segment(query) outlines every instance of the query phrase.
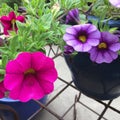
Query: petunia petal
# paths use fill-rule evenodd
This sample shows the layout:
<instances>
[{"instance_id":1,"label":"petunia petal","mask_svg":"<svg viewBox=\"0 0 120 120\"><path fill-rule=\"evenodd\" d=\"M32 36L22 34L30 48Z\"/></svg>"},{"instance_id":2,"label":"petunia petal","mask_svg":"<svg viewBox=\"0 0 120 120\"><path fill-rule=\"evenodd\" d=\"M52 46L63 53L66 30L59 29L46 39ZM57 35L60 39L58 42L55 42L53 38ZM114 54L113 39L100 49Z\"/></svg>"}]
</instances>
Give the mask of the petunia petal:
<instances>
[{"instance_id":1,"label":"petunia petal","mask_svg":"<svg viewBox=\"0 0 120 120\"><path fill-rule=\"evenodd\" d=\"M90 59L94 62L96 61L96 58L98 54L97 48L95 47L94 47L89 51L90 55Z\"/></svg>"},{"instance_id":2,"label":"petunia petal","mask_svg":"<svg viewBox=\"0 0 120 120\"><path fill-rule=\"evenodd\" d=\"M101 32L101 35L104 42L108 42L108 40L110 44L111 42L111 44L119 41L119 40L118 36L110 33L106 31L107 32Z\"/></svg>"},{"instance_id":3,"label":"petunia petal","mask_svg":"<svg viewBox=\"0 0 120 120\"><path fill-rule=\"evenodd\" d=\"M112 58L111 54L109 54L109 52L104 52L103 55L104 56L104 62L106 62L106 63L111 63L114 59ZM115 54L116 55L116 54ZM116 56L117 57L117 56Z\"/></svg>"},{"instance_id":4,"label":"petunia petal","mask_svg":"<svg viewBox=\"0 0 120 120\"><path fill-rule=\"evenodd\" d=\"M17 16L16 20L21 21L19 22L24 22L25 20L24 16Z\"/></svg>"},{"instance_id":5,"label":"petunia petal","mask_svg":"<svg viewBox=\"0 0 120 120\"><path fill-rule=\"evenodd\" d=\"M47 72L46 71L51 73L52 72L48 70L55 70L56 72L55 67L55 65L53 59L48 57L46 57L46 59L44 61L44 67L43 65L41 70L40 68L39 71L43 72Z\"/></svg>"},{"instance_id":6,"label":"petunia petal","mask_svg":"<svg viewBox=\"0 0 120 120\"><path fill-rule=\"evenodd\" d=\"M78 52L82 51L82 46L84 45L80 44L77 44L73 46L74 50L78 51Z\"/></svg>"},{"instance_id":7,"label":"petunia petal","mask_svg":"<svg viewBox=\"0 0 120 120\"><path fill-rule=\"evenodd\" d=\"M77 32L78 34L81 30L82 31L83 28L82 27L84 26L80 25L75 25L71 27L73 27L73 30L74 28Z\"/></svg>"},{"instance_id":8,"label":"petunia petal","mask_svg":"<svg viewBox=\"0 0 120 120\"><path fill-rule=\"evenodd\" d=\"M4 27L5 27L9 25L10 27L11 22L10 24L11 20L9 19L10 18L6 16L2 16L1 19L0 19Z\"/></svg>"},{"instance_id":9,"label":"petunia petal","mask_svg":"<svg viewBox=\"0 0 120 120\"><path fill-rule=\"evenodd\" d=\"M3 82L4 81L0 82L0 98L3 98L5 95L6 90L7 90L4 86Z\"/></svg>"},{"instance_id":10,"label":"petunia petal","mask_svg":"<svg viewBox=\"0 0 120 120\"><path fill-rule=\"evenodd\" d=\"M67 41L76 39L74 35L70 34L68 34L68 33L63 36L64 41Z\"/></svg>"},{"instance_id":11,"label":"petunia petal","mask_svg":"<svg viewBox=\"0 0 120 120\"><path fill-rule=\"evenodd\" d=\"M88 38L90 39L87 39L87 43L88 43L92 46L97 46L99 43L100 42L99 39L97 39L91 38L92 39Z\"/></svg>"},{"instance_id":12,"label":"petunia petal","mask_svg":"<svg viewBox=\"0 0 120 120\"><path fill-rule=\"evenodd\" d=\"M118 0L109 0L110 3L114 6L120 8L120 1Z\"/></svg>"},{"instance_id":13,"label":"petunia petal","mask_svg":"<svg viewBox=\"0 0 120 120\"><path fill-rule=\"evenodd\" d=\"M67 33L72 35L76 35L77 31L72 27L70 27L66 29L66 31Z\"/></svg>"},{"instance_id":14,"label":"petunia petal","mask_svg":"<svg viewBox=\"0 0 120 120\"><path fill-rule=\"evenodd\" d=\"M15 19L16 21L16 16L14 12L15 11L11 11L9 14L9 19L11 20Z\"/></svg>"},{"instance_id":15,"label":"petunia petal","mask_svg":"<svg viewBox=\"0 0 120 120\"><path fill-rule=\"evenodd\" d=\"M4 97L4 93L0 91L0 98L3 98Z\"/></svg>"},{"instance_id":16,"label":"petunia petal","mask_svg":"<svg viewBox=\"0 0 120 120\"><path fill-rule=\"evenodd\" d=\"M43 80L39 82L41 83L40 84L43 89L45 94L49 94L50 93L54 90L54 86L53 83L52 83L48 81Z\"/></svg>"},{"instance_id":17,"label":"petunia petal","mask_svg":"<svg viewBox=\"0 0 120 120\"><path fill-rule=\"evenodd\" d=\"M45 95L44 92L40 86L40 85L37 81L33 75L30 75L26 76L26 78L24 80L22 88L20 92L20 93L19 97L20 101L25 102L29 101L31 99L40 99Z\"/></svg>"},{"instance_id":18,"label":"petunia petal","mask_svg":"<svg viewBox=\"0 0 120 120\"><path fill-rule=\"evenodd\" d=\"M5 35L9 35L8 29L4 28L4 33Z\"/></svg>"},{"instance_id":19,"label":"petunia petal","mask_svg":"<svg viewBox=\"0 0 120 120\"><path fill-rule=\"evenodd\" d=\"M88 34L89 26L90 28L91 24L82 24L80 25L81 27L81 31L87 31Z\"/></svg>"},{"instance_id":20,"label":"petunia petal","mask_svg":"<svg viewBox=\"0 0 120 120\"><path fill-rule=\"evenodd\" d=\"M47 70L46 68L46 71L44 70L36 73L38 74L36 75L39 81L44 80L51 82L54 82L57 78L58 74L57 76L57 71L54 69L49 69Z\"/></svg>"},{"instance_id":21,"label":"petunia petal","mask_svg":"<svg viewBox=\"0 0 120 120\"><path fill-rule=\"evenodd\" d=\"M4 82L5 88L9 89L7 90L12 90L13 89L17 86L21 85L23 81L24 75L22 74L6 74L4 78Z\"/></svg>"},{"instance_id":22,"label":"petunia petal","mask_svg":"<svg viewBox=\"0 0 120 120\"><path fill-rule=\"evenodd\" d=\"M31 64L32 62L31 67L37 71L41 69L43 66L44 68L44 66L46 63L46 56L41 52L33 52L35 53L31 54Z\"/></svg>"},{"instance_id":23,"label":"petunia petal","mask_svg":"<svg viewBox=\"0 0 120 120\"><path fill-rule=\"evenodd\" d=\"M117 52L109 51L109 53L113 59L117 59L118 55L118 53Z\"/></svg>"},{"instance_id":24,"label":"petunia petal","mask_svg":"<svg viewBox=\"0 0 120 120\"><path fill-rule=\"evenodd\" d=\"M113 43L115 44L111 44L109 47L109 49L115 52L119 50L120 50L120 43Z\"/></svg>"},{"instance_id":25,"label":"petunia petal","mask_svg":"<svg viewBox=\"0 0 120 120\"><path fill-rule=\"evenodd\" d=\"M11 60L7 63L6 68L6 73L19 74L24 72L21 68L23 67L15 60ZM12 69L11 70L11 68L12 68Z\"/></svg>"},{"instance_id":26,"label":"petunia petal","mask_svg":"<svg viewBox=\"0 0 120 120\"><path fill-rule=\"evenodd\" d=\"M66 44L73 47L74 48L76 47L74 46L81 45L81 42L75 39L67 41L66 40Z\"/></svg>"},{"instance_id":27,"label":"petunia petal","mask_svg":"<svg viewBox=\"0 0 120 120\"><path fill-rule=\"evenodd\" d=\"M91 45L90 45L86 43L82 45L82 50L83 52L87 52L92 48Z\"/></svg>"},{"instance_id":28,"label":"petunia petal","mask_svg":"<svg viewBox=\"0 0 120 120\"><path fill-rule=\"evenodd\" d=\"M10 92L9 97L14 100L19 100L19 96L21 91L22 85L21 83L20 85L13 88Z\"/></svg>"},{"instance_id":29,"label":"petunia petal","mask_svg":"<svg viewBox=\"0 0 120 120\"><path fill-rule=\"evenodd\" d=\"M100 32L97 30L88 34L88 39L98 39L99 40L101 36Z\"/></svg>"},{"instance_id":30,"label":"petunia petal","mask_svg":"<svg viewBox=\"0 0 120 120\"><path fill-rule=\"evenodd\" d=\"M16 60L21 66L22 71L25 71L31 68L32 67L31 64L31 55L32 57L31 53L27 52L23 52L21 53L17 56Z\"/></svg>"},{"instance_id":31,"label":"petunia petal","mask_svg":"<svg viewBox=\"0 0 120 120\"><path fill-rule=\"evenodd\" d=\"M100 33L96 26L94 25L89 25L88 27L88 31L86 32L91 33L99 32L100 35Z\"/></svg>"},{"instance_id":32,"label":"petunia petal","mask_svg":"<svg viewBox=\"0 0 120 120\"><path fill-rule=\"evenodd\" d=\"M95 62L100 64L101 63L105 62L105 60L102 53L100 52L99 51L96 57Z\"/></svg>"},{"instance_id":33,"label":"petunia petal","mask_svg":"<svg viewBox=\"0 0 120 120\"><path fill-rule=\"evenodd\" d=\"M0 83L0 91L3 92L7 90L4 85L3 81L1 82Z\"/></svg>"}]
</instances>

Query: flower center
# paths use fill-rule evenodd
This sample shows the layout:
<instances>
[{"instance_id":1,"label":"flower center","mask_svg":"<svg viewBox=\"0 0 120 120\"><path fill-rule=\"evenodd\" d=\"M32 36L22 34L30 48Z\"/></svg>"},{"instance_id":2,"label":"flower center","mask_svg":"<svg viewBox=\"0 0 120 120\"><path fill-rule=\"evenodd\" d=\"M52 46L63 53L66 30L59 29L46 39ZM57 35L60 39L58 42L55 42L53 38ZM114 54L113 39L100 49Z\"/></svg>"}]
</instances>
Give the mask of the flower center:
<instances>
[{"instance_id":1,"label":"flower center","mask_svg":"<svg viewBox=\"0 0 120 120\"><path fill-rule=\"evenodd\" d=\"M13 24L15 24L16 20L14 19L12 19L11 22Z\"/></svg>"},{"instance_id":2,"label":"flower center","mask_svg":"<svg viewBox=\"0 0 120 120\"><path fill-rule=\"evenodd\" d=\"M98 46L98 48L102 49L106 49L107 48L107 44L105 42L101 42Z\"/></svg>"},{"instance_id":3,"label":"flower center","mask_svg":"<svg viewBox=\"0 0 120 120\"><path fill-rule=\"evenodd\" d=\"M86 42L86 36L82 35L81 36L80 34L79 39L81 42Z\"/></svg>"},{"instance_id":4,"label":"flower center","mask_svg":"<svg viewBox=\"0 0 120 120\"><path fill-rule=\"evenodd\" d=\"M24 72L25 75L30 74L35 74L35 70L31 68L27 70Z\"/></svg>"}]
</instances>

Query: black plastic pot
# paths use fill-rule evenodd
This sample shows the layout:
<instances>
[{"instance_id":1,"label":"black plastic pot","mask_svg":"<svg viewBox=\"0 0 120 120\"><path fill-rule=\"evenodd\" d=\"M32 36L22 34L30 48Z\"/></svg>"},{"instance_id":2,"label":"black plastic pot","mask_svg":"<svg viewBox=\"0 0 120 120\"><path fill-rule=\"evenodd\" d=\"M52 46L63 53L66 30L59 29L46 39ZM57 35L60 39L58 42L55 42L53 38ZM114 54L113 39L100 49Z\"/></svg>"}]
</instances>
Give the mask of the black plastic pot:
<instances>
[{"instance_id":1,"label":"black plastic pot","mask_svg":"<svg viewBox=\"0 0 120 120\"><path fill-rule=\"evenodd\" d=\"M65 59L67 64L71 71L72 75L73 81L77 88L84 94L95 99L102 100L111 100L119 96L120 94L120 57L109 64L105 63L99 64L93 63L89 58L89 54L85 53L78 53L77 55L73 56L64 54Z\"/></svg>"}]
</instances>

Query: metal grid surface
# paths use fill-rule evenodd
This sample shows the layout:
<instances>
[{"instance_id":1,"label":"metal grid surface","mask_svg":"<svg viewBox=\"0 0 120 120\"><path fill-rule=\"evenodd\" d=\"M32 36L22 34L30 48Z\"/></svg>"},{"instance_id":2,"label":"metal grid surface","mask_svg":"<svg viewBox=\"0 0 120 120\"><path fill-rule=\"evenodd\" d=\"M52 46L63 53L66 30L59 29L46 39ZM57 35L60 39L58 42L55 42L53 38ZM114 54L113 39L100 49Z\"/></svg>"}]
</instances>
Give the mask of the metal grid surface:
<instances>
[{"instance_id":1,"label":"metal grid surface","mask_svg":"<svg viewBox=\"0 0 120 120\"><path fill-rule=\"evenodd\" d=\"M63 78L62 77L64 76L59 76L57 81L58 81L64 84L64 85L55 95L53 91L53 94L51 98L50 96L50 98L45 105L41 103L38 101L36 101L41 108L30 117L29 120L116 120L120 120L120 109L119 105L120 99L118 98L113 100L105 101L101 101L93 99L90 98L84 95L79 91L77 89L74 85L72 79L70 80L69 81ZM55 60L59 58L59 57L64 60L62 53L59 49L59 47L58 47L53 46L55 47L50 46L48 48L48 56L50 56ZM65 100L63 99L65 101L61 101L61 99L58 99L64 92L66 95L69 94L66 90L67 89L70 87L72 90L73 92L73 88L76 92L72 93L75 95L72 98L73 100L67 109L64 110L64 106L66 104L68 104L69 97L67 100L67 95ZM48 119L43 117L43 119L41 118L40 113L43 111L48 112L51 118L52 115L52 118L50 119L49 117ZM59 108L57 108L57 112L55 109L56 105L54 105L54 109L51 107L48 106L52 103L54 104L55 99L58 103L59 103L61 107ZM96 116L95 117L89 118L89 116L90 115ZM61 114L59 113L61 110L59 109L63 109ZM61 102L64 102L64 105L63 104L62 106ZM100 108L98 111L98 104ZM62 64L60 65L63 67L64 67ZM96 107L94 106L95 104L97 107ZM82 113L80 112L83 111ZM86 114L90 114L88 115Z\"/></svg>"}]
</instances>

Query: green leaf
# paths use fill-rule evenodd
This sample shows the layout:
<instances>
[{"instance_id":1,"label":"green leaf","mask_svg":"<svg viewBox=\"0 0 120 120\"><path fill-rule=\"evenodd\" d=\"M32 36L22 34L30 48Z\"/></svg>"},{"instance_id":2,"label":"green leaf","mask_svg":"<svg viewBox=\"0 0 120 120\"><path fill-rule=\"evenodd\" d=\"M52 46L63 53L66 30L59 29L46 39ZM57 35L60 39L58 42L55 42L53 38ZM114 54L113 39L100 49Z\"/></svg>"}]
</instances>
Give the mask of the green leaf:
<instances>
[{"instance_id":1,"label":"green leaf","mask_svg":"<svg viewBox=\"0 0 120 120\"><path fill-rule=\"evenodd\" d=\"M24 2L28 4L30 4L30 1L28 0L21 0Z\"/></svg>"},{"instance_id":2,"label":"green leaf","mask_svg":"<svg viewBox=\"0 0 120 120\"><path fill-rule=\"evenodd\" d=\"M81 1L79 0L60 0L61 9L62 8L68 10L69 10L78 6L79 5Z\"/></svg>"},{"instance_id":3,"label":"green leaf","mask_svg":"<svg viewBox=\"0 0 120 120\"><path fill-rule=\"evenodd\" d=\"M9 40L9 47L11 51L12 52L14 52L12 53L16 52L19 46L18 41L18 36L17 35L15 36L10 39Z\"/></svg>"},{"instance_id":4,"label":"green leaf","mask_svg":"<svg viewBox=\"0 0 120 120\"><path fill-rule=\"evenodd\" d=\"M1 74L5 74L5 69L0 69L0 77L1 75Z\"/></svg>"},{"instance_id":5,"label":"green leaf","mask_svg":"<svg viewBox=\"0 0 120 120\"><path fill-rule=\"evenodd\" d=\"M40 24L44 29L45 30L49 29L51 25L51 23L53 19L52 18L52 14L50 13L46 14L44 14L40 19L41 24L40 22Z\"/></svg>"},{"instance_id":6,"label":"green leaf","mask_svg":"<svg viewBox=\"0 0 120 120\"><path fill-rule=\"evenodd\" d=\"M114 33L118 28L116 27L112 27L114 28L110 28L109 31L110 33Z\"/></svg>"},{"instance_id":7,"label":"green leaf","mask_svg":"<svg viewBox=\"0 0 120 120\"><path fill-rule=\"evenodd\" d=\"M8 61L8 56L6 55L2 55L2 66L5 68Z\"/></svg>"}]
</instances>

